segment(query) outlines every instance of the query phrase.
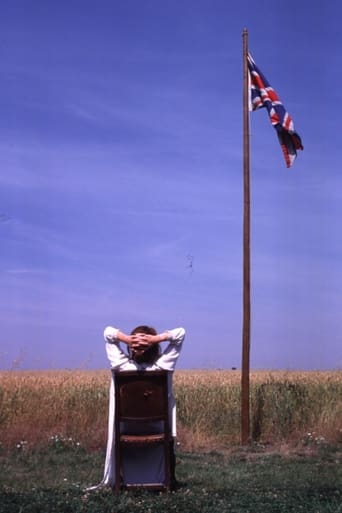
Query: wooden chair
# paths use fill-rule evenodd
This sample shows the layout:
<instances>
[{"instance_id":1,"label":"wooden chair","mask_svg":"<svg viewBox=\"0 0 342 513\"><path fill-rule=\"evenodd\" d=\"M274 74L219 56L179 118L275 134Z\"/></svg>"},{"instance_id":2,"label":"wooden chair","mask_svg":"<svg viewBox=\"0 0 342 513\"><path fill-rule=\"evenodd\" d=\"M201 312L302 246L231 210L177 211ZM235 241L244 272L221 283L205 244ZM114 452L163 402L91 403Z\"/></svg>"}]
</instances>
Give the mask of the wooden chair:
<instances>
[{"instance_id":1,"label":"wooden chair","mask_svg":"<svg viewBox=\"0 0 342 513\"><path fill-rule=\"evenodd\" d=\"M171 472L170 467L171 461L171 439L168 400L168 371L127 371L114 373L115 393L115 493L119 492L121 488L143 488L159 490L170 490L171 484ZM125 458L129 460L126 452L134 462L138 471L133 479L126 479L125 472ZM153 454L157 454L159 474L157 479L153 476L146 480L146 476L149 472L153 474L153 457L151 462L148 457Z\"/></svg>"}]
</instances>

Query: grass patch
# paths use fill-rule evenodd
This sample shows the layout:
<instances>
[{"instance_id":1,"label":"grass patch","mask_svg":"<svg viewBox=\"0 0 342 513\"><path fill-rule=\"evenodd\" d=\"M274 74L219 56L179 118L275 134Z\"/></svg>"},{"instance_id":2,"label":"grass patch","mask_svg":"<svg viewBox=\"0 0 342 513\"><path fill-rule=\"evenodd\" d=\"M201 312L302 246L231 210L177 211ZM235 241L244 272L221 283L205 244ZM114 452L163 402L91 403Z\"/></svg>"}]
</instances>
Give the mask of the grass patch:
<instances>
[{"instance_id":1,"label":"grass patch","mask_svg":"<svg viewBox=\"0 0 342 513\"><path fill-rule=\"evenodd\" d=\"M88 452L78 447L56 445L47 449L31 452L26 449L8 452L3 451L0 457L0 513L170 513L222 513L226 512L245 513L291 512L330 513L342 512L342 485L341 454L336 447L327 446L319 448L309 454L303 452L290 454L270 453L260 446L247 450L239 448L229 454L217 453L204 454L194 453L180 453L177 457L177 477L183 483L177 491L170 493L156 493L139 491L127 492L115 496L109 488L85 493L84 488L101 481L104 458L103 452Z\"/></svg>"}]
</instances>

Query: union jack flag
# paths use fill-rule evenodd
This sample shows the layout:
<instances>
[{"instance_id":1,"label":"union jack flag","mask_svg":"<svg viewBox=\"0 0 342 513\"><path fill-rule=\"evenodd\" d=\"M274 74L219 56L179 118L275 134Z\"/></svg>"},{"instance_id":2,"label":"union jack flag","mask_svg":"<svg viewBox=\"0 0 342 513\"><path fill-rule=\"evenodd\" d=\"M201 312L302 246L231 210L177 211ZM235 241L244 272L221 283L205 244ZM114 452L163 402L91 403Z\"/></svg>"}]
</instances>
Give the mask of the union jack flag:
<instances>
[{"instance_id":1,"label":"union jack flag","mask_svg":"<svg viewBox=\"0 0 342 513\"><path fill-rule=\"evenodd\" d=\"M288 168L292 165L297 155L297 150L303 150L303 148L300 136L294 130L294 125L291 117L284 107L277 94L270 85L265 77L257 67L251 55L252 54L248 54L248 65L250 84L250 110L255 110L266 106L272 124L276 130L278 137L285 159Z\"/></svg>"}]
</instances>

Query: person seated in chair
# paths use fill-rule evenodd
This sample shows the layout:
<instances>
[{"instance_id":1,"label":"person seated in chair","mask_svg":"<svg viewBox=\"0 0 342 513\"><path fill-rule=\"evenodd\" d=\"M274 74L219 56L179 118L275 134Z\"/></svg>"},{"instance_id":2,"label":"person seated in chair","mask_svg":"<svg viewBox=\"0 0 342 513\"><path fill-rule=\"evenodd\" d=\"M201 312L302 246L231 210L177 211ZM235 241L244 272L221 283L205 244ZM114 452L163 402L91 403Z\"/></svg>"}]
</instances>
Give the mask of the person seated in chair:
<instances>
[{"instance_id":1,"label":"person seated in chair","mask_svg":"<svg viewBox=\"0 0 342 513\"><path fill-rule=\"evenodd\" d=\"M171 423L171 431L173 439L170 450L171 458L171 479L174 487L176 483L175 472L174 442L176 435L176 413L175 402L172 389L172 373L175 369L185 336L184 328L178 328L164 331L160 333L150 326L143 325L136 327L129 336L117 328L109 326L104 329L107 356L112 370L117 371L140 370L148 371L159 370L169 371L168 399ZM112 379L110 393L108 436L104 475L101 485L113 486L115 482L114 447L114 379ZM160 343L169 342L162 353ZM127 354L123 350L120 344L126 344L128 348Z\"/></svg>"}]
</instances>

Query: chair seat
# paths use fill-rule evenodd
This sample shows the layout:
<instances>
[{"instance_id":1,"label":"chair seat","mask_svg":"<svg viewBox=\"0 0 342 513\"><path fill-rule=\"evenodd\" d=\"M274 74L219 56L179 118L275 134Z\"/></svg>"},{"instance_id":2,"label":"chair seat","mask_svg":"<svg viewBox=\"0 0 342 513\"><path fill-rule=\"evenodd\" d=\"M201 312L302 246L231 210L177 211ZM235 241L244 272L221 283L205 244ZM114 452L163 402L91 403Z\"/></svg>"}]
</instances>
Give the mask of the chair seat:
<instances>
[{"instance_id":1,"label":"chair seat","mask_svg":"<svg viewBox=\"0 0 342 513\"><path fill-rule=\"evenodd\" d=\"M165 434L163 433L159 433L155 434L145 434L147 435L142 434L136 435L124 434L120 435L120 442L126 444L131 444L140 445L138 444L160 443L165 441Z\"/></svg>"}]
</instances>

